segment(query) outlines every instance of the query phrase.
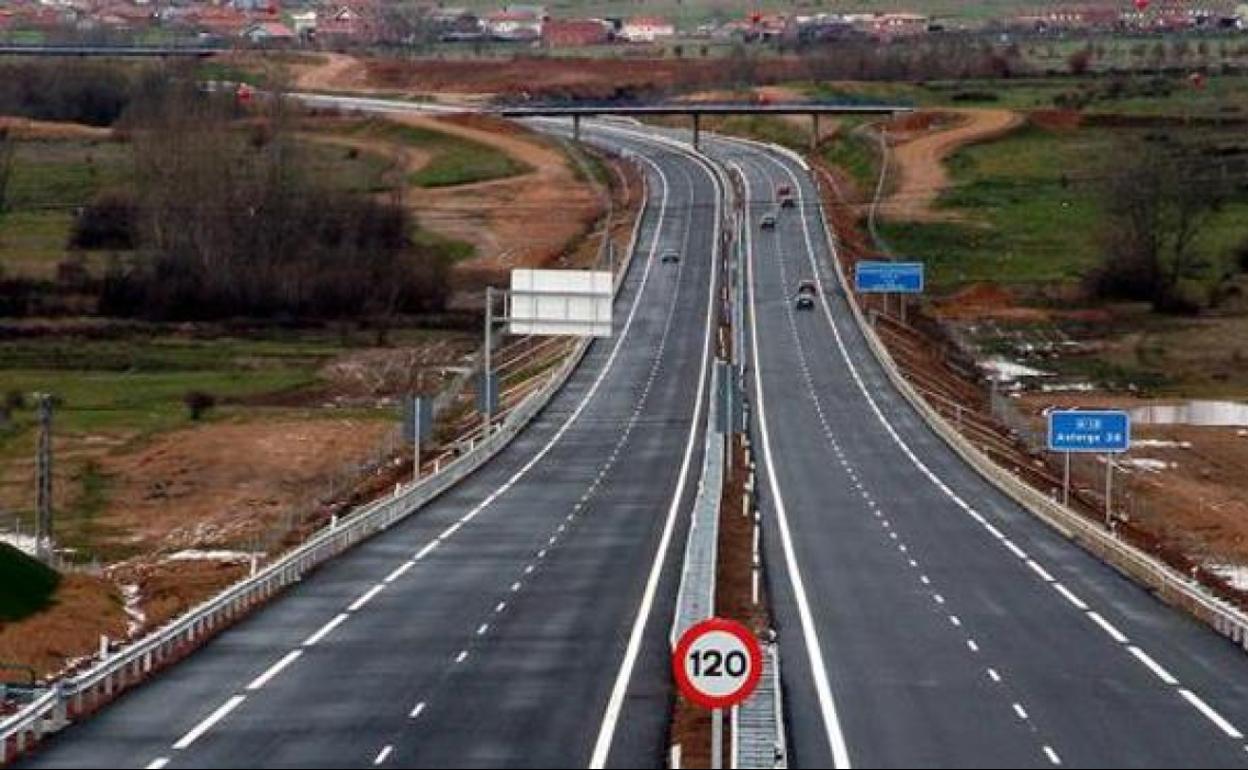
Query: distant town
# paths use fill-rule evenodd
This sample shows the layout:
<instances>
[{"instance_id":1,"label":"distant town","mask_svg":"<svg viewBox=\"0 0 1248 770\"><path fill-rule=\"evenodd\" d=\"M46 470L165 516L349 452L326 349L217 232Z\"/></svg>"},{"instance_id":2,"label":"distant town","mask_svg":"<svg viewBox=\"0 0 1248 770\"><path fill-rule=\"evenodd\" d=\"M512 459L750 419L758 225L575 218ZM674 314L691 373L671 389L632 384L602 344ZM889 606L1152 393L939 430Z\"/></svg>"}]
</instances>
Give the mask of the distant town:
<instances>
[{"instance_id":1,"label":"distant town","mask_svg":"<svg viewBox=\"0 0 1248 770\"><path fill-rule=\"evenodd\" d=\"M338 48L375 45L496 43L554 48L693 42L800 44L863 36L879 39L902 38L965 29L967 21L936 18L902 8L872 13L750 13L741 17L682 28L669 18L653 14L594 18L554 15L542 4L506 4L488 11L435 3L398 4L381 0L334 0L330 2L280 2L276 0L234 0L227 2L195 2L191 0L3 0L0 4L0 37L10 43L121 39L156 43L174 40L229 46ZM985 22L980 26L1036 33L1088 30L1157 31L1248 29L1248 3L1162 0L1146 3L1039 4L1027 14Z\"/></svg>"}]
</instances>

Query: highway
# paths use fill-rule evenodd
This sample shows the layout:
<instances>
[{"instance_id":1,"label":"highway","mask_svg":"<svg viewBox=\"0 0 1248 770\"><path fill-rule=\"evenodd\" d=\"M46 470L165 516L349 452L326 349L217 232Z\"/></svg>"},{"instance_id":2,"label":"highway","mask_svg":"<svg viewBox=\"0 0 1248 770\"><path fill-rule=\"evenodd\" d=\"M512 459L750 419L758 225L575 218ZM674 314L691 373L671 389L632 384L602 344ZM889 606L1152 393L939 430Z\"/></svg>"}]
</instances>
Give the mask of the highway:
<instances>
[{"instance_id":1,"label":"highway","mask_svg":"<svg viewBox=\"0 0 1248 770\"><path fill-rule=\"evenodd\" d=\"M804 170L788 156L735 142L706 141L705 151L742 175L749 207L749 326L754 365L748 374L753 400L769 589L780 637L792 764L797 767L1052 767L1244 766L1248 761L1242 729L1248 726L1248 661L1243 652L1179 612L1168 608L1020 508L962 462L892 388L856 326L835 274L814 188ZM782 183L796 188L798 207L783 211L775 231L761 231L757 219L774 205L774 188ZM821 296L814 310L797 311L792 300L802 279L817 279Z\"/></svg>"},{"instance_id":2,"label":"highway","mask_svg":"<svg viewBox=\"0 0 1248 770\"><path fill-rule=\"evenodd\" d=\"M650 204L639 231L638 249L616 303L614 338L596 341L564 389L526 430L492 462L416 515L331 562L291 591L209 642L202 650L87 720L64 731L26 762L28 767L124 767L587 766L660 766L665 758L671 694L667 646L689 507L696 491L705 418L720 191L709 167L659 143L595 129L591 141L632 150L647 173ZM669 246L683 252L679 264L662 264L656 256Z\"/></svg>"}]
</instances>

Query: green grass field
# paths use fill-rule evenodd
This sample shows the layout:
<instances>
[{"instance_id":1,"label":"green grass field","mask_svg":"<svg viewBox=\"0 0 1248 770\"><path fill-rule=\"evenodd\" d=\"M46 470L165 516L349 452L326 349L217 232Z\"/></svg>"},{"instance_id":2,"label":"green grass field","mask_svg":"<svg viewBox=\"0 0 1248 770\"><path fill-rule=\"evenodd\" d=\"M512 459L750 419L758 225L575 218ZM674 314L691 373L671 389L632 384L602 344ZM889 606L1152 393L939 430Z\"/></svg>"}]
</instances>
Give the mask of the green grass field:
<instances>
[{"instance_id":1,"label":"green grass field","mask_svg":"<svg viewBox=\"0 0 1248 770\"><path fill-rule=\"evenodd\" d=\"M1121 129L1084 129L1058 132L1030 126L1000 140L963 149L948 162L955 185L941 196L937 205L963 219L947 223L882 223L881 233L898 253L928 261L930 286L936 291L949 290L969 281L990 281L1019 285L1077 281L1098 263L1097 222L1101 212L1099 179ZM1224 268L1232 250L1243 238L1248 199L1241 195L1227 203L1212 217L1197 243L1211 258L1210 275Z\"/></svg>"},{"instance_id":2,"label":"green grass field","mask_svg":"<svg viewBox=\"0 0 1248 770\"><path fill-rule=\"evenodd\" d=\"M9 622L19 620L48 606L60 579L56 572L7 544L0 543L0 586L5 587L0 593L0 621Z\"/></svg>"},{"instance_id":3,"label":"green grass field","mask_svg":"<svg viewBox=\"0 0 1248 770\"><path fill-rule=\"evenodd\" d=\"M421 168L408 176L408 183L428 188L453 186L513 177L533 170L528 165L493 147L445 132L380 120L367 120L353 125L348 129L351 134L373 137L401 143L431 153L429 161Z\"/></svg>"}]
</instances>

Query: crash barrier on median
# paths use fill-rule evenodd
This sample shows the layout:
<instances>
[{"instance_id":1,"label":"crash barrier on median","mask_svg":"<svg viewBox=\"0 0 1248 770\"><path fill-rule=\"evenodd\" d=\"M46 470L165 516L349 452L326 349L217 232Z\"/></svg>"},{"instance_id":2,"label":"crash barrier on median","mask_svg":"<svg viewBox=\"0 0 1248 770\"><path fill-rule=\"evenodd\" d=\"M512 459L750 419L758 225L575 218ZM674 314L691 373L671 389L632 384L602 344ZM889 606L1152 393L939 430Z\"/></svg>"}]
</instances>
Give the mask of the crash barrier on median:
<instances>
[{"instance_id":1,"label":"crash barrier on median","mask_svg":"<svg viewBox=\"0 0 1248 770\"><path fill-rule=\"evenodd\" d=\"M853 291L844 292L857 327L891 383L935 433L969 465L1006 495L1066 537L1137 582L1149 588L1163 601L1187 611L1244 649L1248 651L1248 616L1232 604L1213 595L1199 583L1132 545L1119 540L1111 532L1036 489L997 463L958 431L956 427L923 397L904 375L864 314ZM816 206L839 286L849 286L839 258L834 238L826 223L821 200L816 200ZM770 149L796 163L809 174L811 169L800 156L790 150L772 145ZM812 183L818 190L820 182L812 176Z\"/></svg>"},{"instance_id":2,"label":"crash barrier on median","mask_svg":"<svg viewBox=\"0 0 1248 770\"><path fill-rule=\"evenodd\" d=\"M673 646L688 627L715 615L716 569L720 509L723 487L726 435L716 430L716 414L713 408L707 410L702 471L689 528L670 641ZM711 369L710 393L717 392L718 366Z\"/></svg>"},{"instance_id":3,"label":"crash barrier on median","mask_svg":"<svg viewBox=\"0 0 1248 770\"><path fill-rule=\"evenodd\" d=\"M8 765L36 745L42 738L95 711L154 672L175 663L328 560L411 515L492 459L547 406L576 369L592 343L584 338L543 387L529 395L480 438L472 440L469 450L419 481L397 489L394 494L368 504L317 532L302 544L252 576L232 586L192 610L101 661L82 674L60 681L16 713L0 721L0 765ZM649 204L648 189L643 189L642 205L635 221L626 255L615 284L617 297L632 261Z\"/></svg>"},{"instance_id":4,"label":"crash barrier on median","mask_svg":"<svg viewBox=\"0 0 1248 770\"><path fill-rule=\"evenodd\" d=\"M783 695L781 687L778 644L770 642L764 645L764 670L758 685L751 697L733 711L732 733L733 745L731 767L736 768L788 768L783 716Z\"/></svg>"}]
</instances>

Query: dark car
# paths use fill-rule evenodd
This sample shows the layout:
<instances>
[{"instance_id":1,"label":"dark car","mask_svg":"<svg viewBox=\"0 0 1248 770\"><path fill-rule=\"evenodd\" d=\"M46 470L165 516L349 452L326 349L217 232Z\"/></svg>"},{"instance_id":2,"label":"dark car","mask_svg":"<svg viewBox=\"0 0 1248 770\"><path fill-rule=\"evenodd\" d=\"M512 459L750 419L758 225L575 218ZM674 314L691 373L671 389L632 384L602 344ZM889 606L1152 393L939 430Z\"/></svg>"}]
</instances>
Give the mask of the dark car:
<instances>
[{"instance_id":1,"label":"dark car","mask_svg":"<svg viewBox=\"0 0 1248 770\"><path fill-rule=\"evenodd\" d=\"M804 279L799 284L797 292L794 300L796 310L813 310L815 306L815 298L818 294L818 288L815 281L808 279Z\"/></svg>"},{"instance_id":2,"label":"dark car","mask_svg":"<svg viewBox=\"0 0 1248 770\"><path fill-rule=\"evenodd\" d=\"M762 216L760 220L760 227L765 230L774 229L777 223L777 216L773 213L767 213Z\"/></svg>"},{"instance_id":3,"label":"dark car","mask_svg":"<svg viewBox=\"0 0 1248 770\"><path fill-rule=\"evenodd\" d=\"M660 259L661 263L666 264L674 264L680 262L680 253L675 249L667 249L662 252Z\"/></svg>"}]
</instances>

